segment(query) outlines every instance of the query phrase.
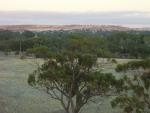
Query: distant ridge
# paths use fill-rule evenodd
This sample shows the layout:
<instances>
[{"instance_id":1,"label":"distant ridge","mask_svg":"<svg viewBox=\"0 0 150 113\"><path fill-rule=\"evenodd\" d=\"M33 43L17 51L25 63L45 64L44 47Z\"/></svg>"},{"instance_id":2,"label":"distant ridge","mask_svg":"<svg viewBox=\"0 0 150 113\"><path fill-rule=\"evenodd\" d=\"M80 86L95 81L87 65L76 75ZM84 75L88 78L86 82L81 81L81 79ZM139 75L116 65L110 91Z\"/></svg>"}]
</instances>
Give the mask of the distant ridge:
<instances>
[{"instance_id":1,"label":"distant ridge","mask_svg":"<svg viewBox=\"0 0 150 113\"><path fill-rule=\"evenodd\" d=\"M131 28L119 26L111 25L0 25L0 30L18 31L21 32L26 30L31 31L37 32L42 31L53 31L66 30L70 31L68 30L84 30L99 31L132 31L130 30L139 31L150 31L150 28Z\"/></svg>"}]
</instances>

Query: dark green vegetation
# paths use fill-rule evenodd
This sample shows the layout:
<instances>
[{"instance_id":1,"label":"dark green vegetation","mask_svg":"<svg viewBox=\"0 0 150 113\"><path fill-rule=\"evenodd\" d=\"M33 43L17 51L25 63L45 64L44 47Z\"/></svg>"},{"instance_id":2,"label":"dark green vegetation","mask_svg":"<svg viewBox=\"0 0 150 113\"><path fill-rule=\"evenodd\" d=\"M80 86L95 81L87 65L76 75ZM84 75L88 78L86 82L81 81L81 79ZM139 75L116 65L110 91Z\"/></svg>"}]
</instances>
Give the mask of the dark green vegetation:
<instances>
[{"instance_id":1,"label":"dark green vegetation","mask_svg":"<svg viewBox=\"0 0 150 113\"><path fill-rule=\"evenodd\" d=\"M28 51L29 48L31 53L33 47L33 51L38 49L38 55L35 56L40 57L45 57L40 55L39 56L40 51L39 46L43 48L43 46L45 46L44 48L49 48L50 51L49 53L46 54L46 56L50 56L50 52L53 54L55 53L56 54L60 52L65 51L71 50L76 51L80 53L90 53L98 56L99 57L106 57L127 58L146 58L150 56L150 32L137 32L135 31L125 32L111 31L113 32L95 31L96 32L85 30L76 30L72 31L57 31L37 32L39 33L35 32L26 31L22 33L17 32L5 31L0 31L0 50L3 51L16 51L17 54L20 50L23 51Z\"/></svg>"}]
</instances>

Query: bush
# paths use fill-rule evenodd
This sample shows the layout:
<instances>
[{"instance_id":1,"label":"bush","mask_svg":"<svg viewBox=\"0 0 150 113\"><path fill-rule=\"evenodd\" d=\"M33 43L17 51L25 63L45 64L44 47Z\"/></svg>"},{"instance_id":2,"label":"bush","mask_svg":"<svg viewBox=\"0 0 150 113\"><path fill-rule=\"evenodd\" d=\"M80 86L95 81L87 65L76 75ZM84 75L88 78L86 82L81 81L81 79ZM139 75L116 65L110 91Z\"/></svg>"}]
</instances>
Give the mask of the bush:
<instances>
[{"instance_id":1,"label":"bush","mask_svg":"<svg viewBox=\"0 0 150 113\"><path fill-rule=\"evenodd\" d=\"M27 54L33 54L37 57L35 58L47 58L51 57L51 53L49 48L45 46L38 46L40 47L35 47L27 50Z\"/></svg>"},{"instance_id":2,"label":"bush","mask_svg":"<svg viewBox=\"0 0 150 113\"><path fill-rule=\"evenodd\" d=\"M117 64L117 60L116 59L112 59L111 62Z\"/></svg>"}]
</instances>

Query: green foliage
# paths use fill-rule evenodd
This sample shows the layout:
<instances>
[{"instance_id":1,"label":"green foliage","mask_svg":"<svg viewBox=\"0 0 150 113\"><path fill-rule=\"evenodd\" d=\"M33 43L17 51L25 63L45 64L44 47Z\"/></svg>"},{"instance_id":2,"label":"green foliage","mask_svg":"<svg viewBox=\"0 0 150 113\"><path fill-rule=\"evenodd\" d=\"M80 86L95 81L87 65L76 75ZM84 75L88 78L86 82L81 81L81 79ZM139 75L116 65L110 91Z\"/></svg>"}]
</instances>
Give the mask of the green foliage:
<instances>
[{"instance_id":1,"label":"green foliage","mask_svg":"<svg viewBox=\"0 0 150 113\"><path fill-rule=\"evenodd\" d=\"M97 52L97 56L99 57L106 58L110 58L114 56L111 52L105 49L98 49Z\"/></svg>"},{"instance_id":2,"label":"green foliage","mask_svg":"<svg viewBox=\"0 0 150 113\"><path fill-rule=\"evenodd\" d=\"M40 47L35 47L31 49L28 49L27 52L29 54L33 54L38 58L47 58L51 57L51 53L49 48L45 46L38 46Z\"/></svg>"},{"instance_id":3,"label":"green foliage","mask_svg":"<svg viewBox=\"0 0 150 113\"><path fill-rule=\"evenodd\" d=\"M117 60L113 58L111 61L113 63L117 64Z\"/></svg>"},{"instance_id":4,"label":"green foliage","mask_svg":"<svg viewBox=\"0 0 150 113\"><path fill-rule=\"evenodd\" d=\"M125 64L119 64L117 67L117 71L124 71L133 70L139 71L137 75L134 71L134 75L130 76L125 76L124 79L124 83L123 88L122 95L117 97L113 102L112 100L112 107L114 107L118 106L122 108L123 108L126 113L148 113L150 110L150 69L150 60L149 59L138 61L132 61ZM141 70L141 68L143 69L140 73L139 67Z\"/></svg>"},{"instance_id":5,"label":"green foliage","mask_svg":"<svg viewBox=\"0 0 150 113\"><path fill-rule=\"evenodd\" d=\"M111 88L114 87L118 89L117 86L118 86L119 80L116 80L115 76L114 76L110 73L97 73L96 71L95 75L97 76L94 76L94 82L96 85L98 92L100 92L105 95L106 93L106 96L108 92L111 91ZM111 95L113 95L112 91L110 94Z\"/></svg>"},{"instance_id":6,"label":"green foliage","mask_svg":"<svg viewBox=\"0 0 150 113\"><path fill-rule=\"evenodd\" d=\"M143 113L144 107L144 103L140 101L139 100L139 99L135 97L125 96L121 96L115 99L115 100L111 102L112 107L120 106L118 107L123 108L125 113L133 113L131 112L138 113Z\"/></svg>"},{"instance_id":7,"label":"green foliage","mask_svg":"<svg viewBox=\"0 0 150 113\"><path fill-rule=\"evenodd\" d=\"M29 75L28 82L31 86L34 86L36 81L33 73Z\"/></svg>"},{"instance_id":8,"label":"green foliage","mask_svg":"<svg viewBox=\"0 0 150 113\"><path fill-rule=\"evenodd\" d=\"M68 50L81 53L87 53L96 55L99 57L104 57L108 58L112 57L121 58L146 58L150 57L150 34L146 32L137 32L139 33L133 32L104 32L98 31L96 32L80 30L76 30L72 32L68 31L53 31L39 32L35 33L28 31L24 31L22 34L18 32L4 31L0 31L0 50L3 51L6 49L11 49L14 51L19 51L20 41L22 42L22 51L25 51L36 46L45 46L49 48L50 48L53 53L58 53L62 51L68 51Z\"/></svg>"},{"instance_id":9,"label":"green foliage","mask_svg":"<svg viewBox=\"0 0 150 113\"><path fill-rule=\"evenodd\" d=\"M116 71L120 72L121 71L126 71L131 69L132 70L141 68L145 69L150 68L150 59L145 59L147 60L136 61L132 61L125 64L121 64L117 65L116 70Z\"/></svg>"},{"instance_id":10,"label":"green foliage","mask_svg":"<svg viewBox=\"0 0 150 113\"><path fill-rule=\"evenodd\" d=\"M85 54L87 55L79 55L78 60L79 64L86 67L92 68L94 63L95 65L97 61L97 57L89 54Z\"/></svg>"}]
</instances>

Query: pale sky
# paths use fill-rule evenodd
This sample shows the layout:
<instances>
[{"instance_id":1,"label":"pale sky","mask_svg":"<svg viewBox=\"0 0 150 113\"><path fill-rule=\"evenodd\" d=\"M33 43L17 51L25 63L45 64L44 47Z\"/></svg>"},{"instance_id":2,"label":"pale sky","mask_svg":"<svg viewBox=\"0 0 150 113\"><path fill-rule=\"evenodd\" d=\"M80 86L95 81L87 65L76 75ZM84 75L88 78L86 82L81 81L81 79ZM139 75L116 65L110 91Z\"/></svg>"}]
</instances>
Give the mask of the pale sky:
<instances>
[{"instance_id":1,"label":"pale sky","mask_svg":"<svg viewBox=\"0 0 150 113\"><path fill-rule=\"evenodd\" d=\"M46 24L50 25L55 24L53 25L66 24L105 24L126 25L138 27L150 27L150 0L0 0L0 25L17 24Z\"/></svg>"},{"instance_id":2,"label":"pale sky","mask_svg":"<svg viewBox=\"0 0 150 113\"><path fill-rule=\"evenodd\" d=\"M150 0L0 0L0 11L8 11L12 10L22 11L40 11L65 12L98 12L107 11L105 12L112 11L137 11L146 12L150 12Z\"/></svg>"}]
</instances>

